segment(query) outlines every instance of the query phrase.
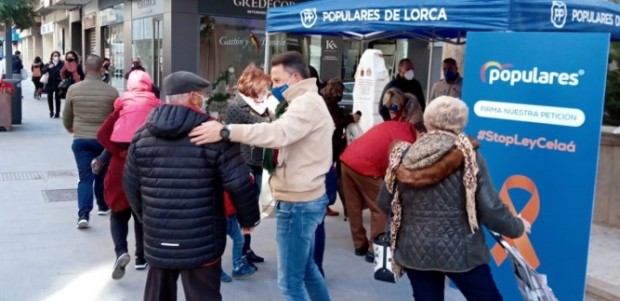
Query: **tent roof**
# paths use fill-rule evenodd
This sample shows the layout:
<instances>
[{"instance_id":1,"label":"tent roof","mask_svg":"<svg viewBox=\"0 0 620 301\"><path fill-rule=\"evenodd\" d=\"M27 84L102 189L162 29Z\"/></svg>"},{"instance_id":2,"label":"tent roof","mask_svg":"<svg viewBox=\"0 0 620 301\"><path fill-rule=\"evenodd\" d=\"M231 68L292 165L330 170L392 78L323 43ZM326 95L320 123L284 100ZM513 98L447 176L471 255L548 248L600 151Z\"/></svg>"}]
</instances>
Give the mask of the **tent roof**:
<instances>
[{"instance_id":1,"label":"tent roof","mask_svg":"<svg viewBox=\"0 0 620 301\"><path fill-rule=\"evenodd\" d=\"M425 39L445 40L462 37L469 31L527 31L610 32L613 39L620 40L620 4L602 0L570 0L566 1L538 0L428 0L413 1L393 0L357 0L353 1L315 0L286 7L270 8L267 14L267 31L301 34L343 35L359 39L371 40L392 37L415 37Z\"/></svg>"}]
</instances>

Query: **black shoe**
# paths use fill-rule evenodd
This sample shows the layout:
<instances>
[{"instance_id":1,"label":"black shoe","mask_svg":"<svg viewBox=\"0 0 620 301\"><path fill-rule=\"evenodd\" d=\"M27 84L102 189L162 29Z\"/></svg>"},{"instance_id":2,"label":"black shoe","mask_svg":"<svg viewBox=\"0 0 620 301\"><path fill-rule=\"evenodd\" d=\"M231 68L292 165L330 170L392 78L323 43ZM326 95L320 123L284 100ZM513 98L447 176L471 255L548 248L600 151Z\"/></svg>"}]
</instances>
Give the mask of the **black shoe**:
<instances>
[{"instance_id":1,"label":"black shoe","mask_svg":"<svg viewBox=\"0 0 620 301\"><path fill-rule=\"evenodd\" d=\"M374 253L372 252L368 252L365 257L365 261L370 263L374 263Z\"/></svg>"},{"instance_id":2,"label":"black shoe","mask_svg":"<svg viewBox=\"0 0 620 301\"><path fill-rule=\"evenodd\" d=\"M248 261L252 263L260 263L264 262L264 258L261 257L257 255L251 250L249 250L246 254Z\"/></svg>"},{"instance_id":3,"label":"black shoe","mask_svg":"<svg viewBox=\"0 0 620 301\"><path fill-rule=\"evenodd\" d=\"M54 116L54 118L58 119L59 117L59 113L56 113Z\"/></svg>"},{"instance_id":4,"label":"black shoe","mask_svg":"<svg viewBox=\"0 0 620 301\"><path fill-rule=\"evenodd\" d=\"M144 270L148 267L148 263L147 262L144 258L145 257L136 257L135 262L135 269L138 270Z\"/></svg>"},{"instance_id":5,"label":"black shoe","mask_svg":"<svg viewBox=\"0 0 620 301\"><path fill-rule=\"evenodd\" d=\"M53 112L50 112L49 115L50 118L53 118L54 115Z\"/></svg>"},{"instance_id":6,"label":"black shoe","mask_svg":"<svg viewBox=\"0 0 620 301\"><path fill-rule=\"evenodd\" d=\"M367 254L368 252L368 246L365 246L361 248L356 248L355 251L355 255L359 256L363 256Z\"/></svg>"},{"instance_id":7,"label":"black shoe","mask_svg":"<svg viewBox=\"0 0 620 301\"><path fill-rule=\"evenodd\" d=\"M130 260L130 255L126 253L122 253L116 260L114 266L112 275L112 279L117 280L122 278L125 274L125 267L129 264Z\"/></svg>"}]
</instances>

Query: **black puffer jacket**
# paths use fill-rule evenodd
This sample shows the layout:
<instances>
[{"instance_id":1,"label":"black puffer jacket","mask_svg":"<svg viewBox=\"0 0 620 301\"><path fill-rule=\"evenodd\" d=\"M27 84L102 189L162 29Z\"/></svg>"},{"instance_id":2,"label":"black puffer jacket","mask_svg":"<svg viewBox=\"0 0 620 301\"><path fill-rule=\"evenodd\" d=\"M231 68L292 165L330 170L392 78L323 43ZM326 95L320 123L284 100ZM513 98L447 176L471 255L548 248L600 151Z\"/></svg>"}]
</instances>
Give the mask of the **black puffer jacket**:
<instances>
[{"instance_id":1,"label":"black puffer jacket","mask_svg":"<svg viewBox=\"0 0 620 301\"><path fill-rule=\"evenodd\" d=\"M260 217L257 197L252 186L248 180L249 171L242 157L238 146L228 142L221 142L200 147L191 143L187 135L196 126L208 120L208 116L183 106L163 105L158 107L150 114L144 127L138 130L130 146L123 176L123 187L133 210L143 222L144 232L145 258L155 268L192 269L220 258L225 248L226 240L226 219L224 213L223 193L225 188L229 193L237 211L238 221L242 227L252 227L259 223Z\"/></svg>"}]
</instances>

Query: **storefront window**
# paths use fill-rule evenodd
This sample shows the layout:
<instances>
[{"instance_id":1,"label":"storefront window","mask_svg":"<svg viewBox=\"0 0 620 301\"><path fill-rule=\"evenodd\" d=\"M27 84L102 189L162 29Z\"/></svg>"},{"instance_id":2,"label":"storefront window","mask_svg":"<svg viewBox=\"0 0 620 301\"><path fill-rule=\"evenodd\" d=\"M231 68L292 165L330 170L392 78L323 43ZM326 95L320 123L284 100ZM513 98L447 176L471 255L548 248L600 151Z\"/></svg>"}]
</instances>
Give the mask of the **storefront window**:
<instances>
[{"instance_id":1,"label":"storefront window","mask_svg":"<svg viewBox=\"0 0 620 301\"><path fill-rule=\"evenodd\" d=\"M265 20L216 17L205 16L201 18L200 37L200 71L202 76L212 81L216 79L218 74L232 66L235 70L235 75L238 77L248 64L253 63L262 67L264 62L265 24Z\"/></svg>"},{"instance_id":2,"label":"storefront window","mask_svg":"<svg viewBox=\"0 0 620 301\"><path fill-rule=\"evenodd\" d=\"M124 91L124 54L123 31L123 24L105 27L102 28L104 56L110 59L111 84L119 91Z\"/></svg>"},{"instance_id":3,"label":"storefront window","mask_svg":"<svg viewBox=\"0 0 620 301\"><path fill-rule=\"evenodd\" d=\"M132 40L133 57L139 57L143 66L151 76L156 85L161 86L161 76L163 72L163 58L162 54L163 38L163 21L158 18L149 17L141 19L135 20L134 19L132 29L133 29Z\"/></svg>"}]
</instances>

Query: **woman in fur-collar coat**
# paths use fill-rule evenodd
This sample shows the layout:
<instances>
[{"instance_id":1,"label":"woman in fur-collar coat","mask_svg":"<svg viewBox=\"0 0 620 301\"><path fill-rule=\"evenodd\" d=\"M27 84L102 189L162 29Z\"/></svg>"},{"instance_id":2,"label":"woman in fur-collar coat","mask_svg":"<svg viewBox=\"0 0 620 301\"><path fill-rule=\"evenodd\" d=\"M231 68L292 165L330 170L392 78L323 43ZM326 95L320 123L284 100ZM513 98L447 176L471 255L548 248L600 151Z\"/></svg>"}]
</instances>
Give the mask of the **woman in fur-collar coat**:
<instances>
[{"instance_id":1,"label":"woman in fur-collar coat","mask_svg":"<svg viewBox=\"0 0 620 301\"><path fill-rule=\"evenodd\" d=\"M461 291L468 300L503 300L495 284L488 264L489 252L486 246L482 225L505 236L516 238L529 231L530 223L512 214L502 201L493 186L487 166L481 154L476 150L479 144L462 133L467 121L468 109L464 101L443 95L430 103L424 114L424 123L428 131L412 145L398 142L391 150L389 167L378 200L379 205L385 213L394 212L391 227L391 241L395 262L394 267L396 276L405 271L411 283L415 300L443 300L445 277L449 277Z\"/></svg>"}]
</instances>

